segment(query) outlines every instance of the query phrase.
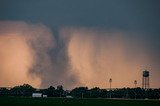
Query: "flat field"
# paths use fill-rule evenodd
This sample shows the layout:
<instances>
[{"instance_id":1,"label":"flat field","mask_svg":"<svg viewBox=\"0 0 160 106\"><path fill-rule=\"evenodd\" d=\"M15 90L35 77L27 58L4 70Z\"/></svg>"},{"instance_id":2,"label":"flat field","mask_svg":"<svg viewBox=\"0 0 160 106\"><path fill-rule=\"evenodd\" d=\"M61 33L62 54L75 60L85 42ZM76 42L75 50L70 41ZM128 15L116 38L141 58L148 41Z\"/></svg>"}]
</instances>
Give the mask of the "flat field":
<instances>
[{"instance_id":1,"label":"flat field","mask_svg":"<svg viewBox=\"0 0 160 106\"><path fill-rule=\"evenodd\" d=\"M68 98L40 98L18 97L0 97L0 106L160 106L160 100L126 100L110 99L99 99L101 98L95 99L84 99Z\"/></svg>"}]
</instances>

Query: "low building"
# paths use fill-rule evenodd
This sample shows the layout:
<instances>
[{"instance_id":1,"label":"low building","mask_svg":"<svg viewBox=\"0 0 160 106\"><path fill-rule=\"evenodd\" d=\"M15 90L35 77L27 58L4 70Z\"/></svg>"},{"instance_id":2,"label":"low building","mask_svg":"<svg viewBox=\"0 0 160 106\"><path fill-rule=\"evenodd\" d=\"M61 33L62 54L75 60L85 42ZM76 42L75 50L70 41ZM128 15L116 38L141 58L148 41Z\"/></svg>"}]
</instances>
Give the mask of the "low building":
<instances>
[{"instance_id":1,"label":"low building","mask_svg":"<svg viewBox=\"0 0 160 106\"><path fill-rule=\"evenodd\" d=\"M43 95L44 98L48 96L47 95Z\"/></svg>"},{"instance_id":2,"label":"low building","mask_svg":"<svg viewBox=\"0 0 160 106\"><path fill-rule=\"evenodd\" d=\"M67 95L66 98L74 98L70 95Z\"/></svg>"},{"instance_id":3,"label":"low building","mask_svg":"<svg viewBox=\"0 0 160 106\"><path fill-rule=\"evenodd\" d=\"M32 93L32 97L42 97L43 96L42 93Z\"/></svg>"}]
</instances>

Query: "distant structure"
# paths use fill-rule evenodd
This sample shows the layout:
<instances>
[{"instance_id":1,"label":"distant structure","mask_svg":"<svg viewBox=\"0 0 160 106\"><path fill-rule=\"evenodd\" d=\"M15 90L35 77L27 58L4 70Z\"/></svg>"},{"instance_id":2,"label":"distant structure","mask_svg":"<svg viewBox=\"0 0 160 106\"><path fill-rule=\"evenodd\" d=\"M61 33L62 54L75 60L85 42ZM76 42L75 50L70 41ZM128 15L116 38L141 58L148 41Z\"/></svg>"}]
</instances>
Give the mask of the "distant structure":
<instances>
[{"instance_id":1,"label":"distant structure","mask_svg":"<svg viewBox=\"0 0 160 106\"><path fill-rule=\"evenodd\" d=\"M143 70L142 83L142 88L147 89L149 89L150 86L149 81L149 71L145 70L144 72Z\"/></svg>"},{"instance_id":2,"label":"distant structure","mask_svg":"<svg viewBox=\"0 0 160 106\"><path fill-rule=\"evenodd\" d=\"M109 81L110 85L110 99L112 97L112 93L111 88L112 79L110 77Z\"/></svg>"},{"instance_id":3,"label":"distant structure","mask_svg":"<svg viewBox=\"0 0 160 106\"><path fill-rule=\"evenodd\" d=\"M32 97L43 97L42 93L32 93Z\"/></svg>"},{"instance_id":4,"label":"distant structure","mask_svg":"<svg viewBox=\"0 0 160 106\"><path fill-rule=\"evenodd\" d=\"M110 77L109 81L110 85L110 89L111 91L111 86L112 80Z\"/></svg>"},{"instance_id":5,"label":"distant structure","mask_svg":"<svg viewBox=\"0 0 160 106\"><path fill-rule=\"evenodd\" d=\"M134 83L136 89L137 87L137 80L134 80Z\"/></svg>"}]
</instances>

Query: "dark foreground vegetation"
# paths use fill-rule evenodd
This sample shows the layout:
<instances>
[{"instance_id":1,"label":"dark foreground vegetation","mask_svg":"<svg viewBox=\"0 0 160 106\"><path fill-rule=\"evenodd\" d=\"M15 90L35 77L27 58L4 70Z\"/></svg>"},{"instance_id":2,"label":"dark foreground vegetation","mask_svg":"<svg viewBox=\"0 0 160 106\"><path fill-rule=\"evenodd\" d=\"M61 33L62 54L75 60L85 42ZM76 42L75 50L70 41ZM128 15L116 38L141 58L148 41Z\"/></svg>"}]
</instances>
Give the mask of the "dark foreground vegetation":
<instances>
[{"instance_id":1,"label":"dark foreground vegetation","mask_svg":"<svg viewBox=\"0 0 160 106\"><path fill-rule=\"evenodd\" d=\"M90 99L88 98L56 98L39 98L23 97L0 97L0 106L160 106L160 101L158 100L125 100L111 99L95 98Z\"/></svg>"},{"instance_id":2,"label":"dark foreground vegetation","mask_svg":"<svg viewBox=\"0 0 160 106\"><path fill-rule=\"evenodd\" d=\"M55 88L52 86L46 89L38 89L38 90L27 84L25 84L20 86L16 86L14 87L9 89L7 88L0 88L0 96L6 96L11 97L9 96L20 97L18 96L25 97L31 97L33 92L34 94L35 92L39 93L42 93L43 95L47 95L47 97L64 97L68 96L76 98L117 98L134 99L160 99L160 89L145 89L147 90L140 88L127 88L115 89L109 90L105 89L101 89L97 87L90 89L89 89L86 87L80 87L73 89L69 91L70 90L65 90L64 91L63 86L60 85Z\"/></svg>"}]
</instances>

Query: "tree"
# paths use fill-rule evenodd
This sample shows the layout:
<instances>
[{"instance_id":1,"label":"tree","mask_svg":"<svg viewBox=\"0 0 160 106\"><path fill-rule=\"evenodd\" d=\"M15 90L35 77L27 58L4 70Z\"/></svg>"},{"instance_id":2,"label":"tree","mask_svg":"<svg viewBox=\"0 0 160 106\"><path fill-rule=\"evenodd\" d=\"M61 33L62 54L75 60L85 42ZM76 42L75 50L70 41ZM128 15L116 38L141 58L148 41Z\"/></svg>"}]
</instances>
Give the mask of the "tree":
<instances>
[{"instance_id":1,"label":"tree","mask_svg":"<svg viewBox=\"0 0 160 106\"><path fill-rule=\"evenodd\" d=\"M14 96L31 96L33 92L35 92L36 89L31 86L32 85L27 84L23 84L23 85L13 87L10 91L10 94Z\"/></svg>"},{"instance_id":2,"label":"tree","mask_svg":"<svg viewBox=\"0 0 160 106\"><path fill-rule=\"evenodd\" d=\"M47 89L46 89L44 93L49 97L54 97L55 95L55 88L52 86L51 86Z\"/></svg>"},{"instance_id":3,"label":"tree","mask_svg":"<svg viewBox=\"0 0 160 106\"><path fill-rule=\"evenodd\" d=\"M101 90L97 87L90 89L89 92L90 93L90 97L94 98L98 98L100 95Z\"/></svg>"},{"instance_id":4,"label":"tree","mask_svg":"<svg viewBox=\"0 0 160 106\"><path fill-rule=\"evenodd\" d=\"M63 88L63 86L62 85L58 85L56 91L57 96L60 97L64 97L65 95Z\"/></svg>"},{"instance_id":5,"label":"tree","mask_svg":"<svg viewBox=\"0 0 160 106\"><path fill-rule=\"evenodd\" d=\"M9 90L6 88L0 88L0 96L7 96L9 94Z\"/></svg>"},{"instance_id":6,"label":"tree","mask_svg":"<svg viewBox=\"0 0 160 106\"><path fill-rule=\"evenodd\" d=\"M76 88L71 91L71 95L74 97L82 98L87 96L88 87L80 87Z\"/></svg>"}]
</instances>

